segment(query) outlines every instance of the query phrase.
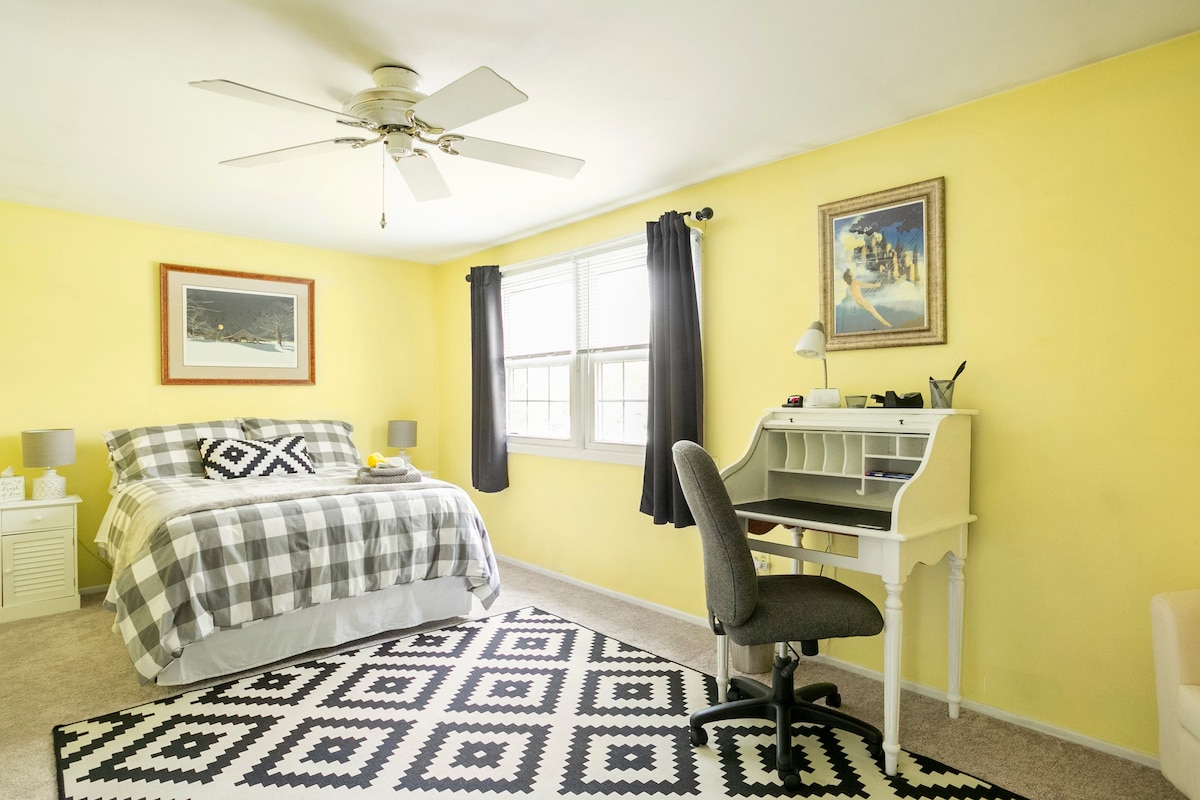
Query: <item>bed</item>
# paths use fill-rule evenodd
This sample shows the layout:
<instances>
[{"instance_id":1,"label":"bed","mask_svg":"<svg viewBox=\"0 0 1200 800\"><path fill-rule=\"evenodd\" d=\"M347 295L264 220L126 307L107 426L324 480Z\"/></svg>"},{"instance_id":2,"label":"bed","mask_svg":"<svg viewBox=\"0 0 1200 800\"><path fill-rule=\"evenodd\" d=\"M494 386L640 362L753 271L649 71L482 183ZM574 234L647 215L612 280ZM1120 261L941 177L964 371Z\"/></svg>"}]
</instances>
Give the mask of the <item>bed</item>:
<instances>
[{"instance_id":1,"label":"bed","mask_svg":"<svg viewBox=\"0 0 1200 800\"><path fill-rule=\"evenodd\" d=\"M114 571L105 600L141 681L173 686L237 672L306 652L389 631L468 614L476 603L487 609L499 594L499 576L484 523L465 490L414 472L395 483L366 483L348 423L335 420L289 420L243 418L109 431L104 435L113 472L112 498L95 539Z\"/></svg>"}]
</instances>

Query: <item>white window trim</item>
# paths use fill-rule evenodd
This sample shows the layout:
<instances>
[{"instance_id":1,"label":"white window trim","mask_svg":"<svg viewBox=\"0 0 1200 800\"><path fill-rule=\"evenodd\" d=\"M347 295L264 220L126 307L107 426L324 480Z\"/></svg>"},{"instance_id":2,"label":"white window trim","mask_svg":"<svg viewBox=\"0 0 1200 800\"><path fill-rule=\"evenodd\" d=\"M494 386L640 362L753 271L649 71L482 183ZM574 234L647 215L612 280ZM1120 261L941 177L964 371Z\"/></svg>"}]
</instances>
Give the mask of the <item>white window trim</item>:
<instances>
[{"instance_id":1,"label":"white window trim","mask_svg":"<svg viewBox=\"0 0 1200 800\"><path fill-rule=\"evenodd\" d=\"M645 463L645 445L635 445L599 442L594 441L593 384L592 359L584 357L573 362L571 381L571 404L573 420L578 418L581 424L575 425L573 437L563 440L507 434L507 449L509 453L640 466ZM629 235L594 245L567 251L532 261L500 268L501 275L515 275L559 264L568 259L581 259L618 249L635 245L644 240L645 233ZM691 233L695 287L702 322L701 288L703 231L693 227ZM587 369L580 369L582 363Z\"/></svg>"}]
</instances>

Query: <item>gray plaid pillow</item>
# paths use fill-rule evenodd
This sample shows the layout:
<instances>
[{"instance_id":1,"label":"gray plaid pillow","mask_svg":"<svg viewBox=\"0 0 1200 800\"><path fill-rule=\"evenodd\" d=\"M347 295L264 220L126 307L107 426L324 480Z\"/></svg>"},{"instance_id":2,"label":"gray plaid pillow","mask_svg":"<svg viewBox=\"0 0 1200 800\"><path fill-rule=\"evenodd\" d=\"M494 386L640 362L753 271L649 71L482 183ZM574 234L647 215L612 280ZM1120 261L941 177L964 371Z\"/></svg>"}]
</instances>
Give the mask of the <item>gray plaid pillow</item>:
<instances>
[{"instance_id":1,"label":"gray plaid pillow","mask_svg":"<svg viewBox=\"0 0 1200 800\"><path fill-rule=\"evenodd\" d=\"M291 435L299 435L304 437L309 455L317 468L339 465L358 466L362 464L358 451L351 437L353 426L346 422L337 420L291 420L256 418L245 418L240 421L246 438L256 440L266 440Z\"/></svg>"},{"instance_id":2,"label":"gray plaid pillow","mask_svg":"<svg viewBox=\"0 0 1200 800\"><path fill-rule=\"evenodd\" d=\"M119 483L150 478L181 477L205 477L197 443L200 438L240 438L242 434L238 419L202 422L106 431L102 436L108 448Z\"/></svg>"}]
</instances>

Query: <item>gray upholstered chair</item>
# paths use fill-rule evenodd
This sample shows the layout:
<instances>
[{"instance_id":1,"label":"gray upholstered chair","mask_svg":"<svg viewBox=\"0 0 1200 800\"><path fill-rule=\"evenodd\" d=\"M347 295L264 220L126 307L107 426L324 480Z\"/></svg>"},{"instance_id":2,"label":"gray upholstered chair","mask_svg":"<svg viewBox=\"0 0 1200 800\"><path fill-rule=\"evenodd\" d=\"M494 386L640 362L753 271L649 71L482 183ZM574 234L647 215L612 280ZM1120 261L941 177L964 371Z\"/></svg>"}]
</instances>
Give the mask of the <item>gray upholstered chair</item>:
<instances>
[{"instance_id":1,"label":"gray upholstered chair","mask_svg":"<svg viewBox=\"0 0 1200 800\"><path fill-rule=\"evenodd\" d=\"M693 442L681 441L673 446L673 456L681 487L702 538L706 600L714 633L744 646L785 643L777 648L770 687L741 676L731 679L727 702L692 713L690 720L691 744L701 746L708 740L703 725L722 720L752 718L770 719L776 723L776 767L785 786L792 789L802 786L792 760L792 725L799 722L814 723L850 731L864 737L873 756L880 759L883 734L871 725L833 709L842 701L833 683L818 683L795 690L792 676L799 662L789 653L791 641L800 641L805 655L816 655L817 639L876 635L883 630L883 619L877 607L862 594L830 578L813 575L757 575L746 537L715 464L703 448ZM826 706L814 703L824 698Z\"/></svg>"}]
</instances>

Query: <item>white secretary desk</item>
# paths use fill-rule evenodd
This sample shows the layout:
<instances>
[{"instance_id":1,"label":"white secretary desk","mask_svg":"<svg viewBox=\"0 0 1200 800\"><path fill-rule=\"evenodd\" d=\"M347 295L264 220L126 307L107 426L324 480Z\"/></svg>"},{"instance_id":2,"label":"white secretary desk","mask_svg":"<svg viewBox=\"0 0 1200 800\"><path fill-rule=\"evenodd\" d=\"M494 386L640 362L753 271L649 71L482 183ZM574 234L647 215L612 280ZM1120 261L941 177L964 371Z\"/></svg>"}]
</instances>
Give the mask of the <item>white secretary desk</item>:
<instances>
[{"instance_id":1,"label":"white secretary desk","mask_svg":"<svg viewBox=\"0 0 1200 800\"><path fill-rule=\"evenodd\" d=\"M804 561L879 575L886 589L884 641L884 751L886 774L895 775L899 750L899 705L904 583L916 563L933 564L949 558L949 664L947 693L950 717L957 718L960 706L964 586L963 566L967 553L967 525L976 519L969 511L971 422L974 410L877 408L857 409L820 409L784 408L768 410L758 423L746 453L720 473L740 519L751 529L755 522L781 525L792 530L791 544L748 537L753 550L795 559L797 571ZM718 637L718 686L723 701L728 680L728 646L725 637ZM858 552L849 556L826 546L837 534L854 537Z\"/></svg>"}]
</instances>

